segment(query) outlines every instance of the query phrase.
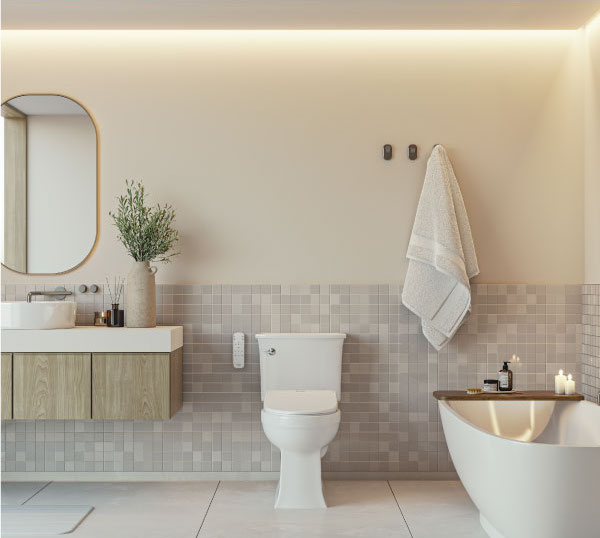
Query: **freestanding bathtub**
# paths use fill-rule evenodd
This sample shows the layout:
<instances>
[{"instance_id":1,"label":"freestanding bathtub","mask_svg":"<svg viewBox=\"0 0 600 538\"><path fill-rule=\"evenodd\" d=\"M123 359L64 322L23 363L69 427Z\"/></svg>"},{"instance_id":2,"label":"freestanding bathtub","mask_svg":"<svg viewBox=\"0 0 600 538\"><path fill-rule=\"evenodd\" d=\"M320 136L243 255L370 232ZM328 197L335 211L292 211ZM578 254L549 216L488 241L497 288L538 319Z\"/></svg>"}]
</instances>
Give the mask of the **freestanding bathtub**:
<instances>
[{"instance_id":1,"label":"freestanding bathtub","mask_svg":"<svg viewBox=\"0 0 600 538\"><path fill-rule=\"evenodd\" d=\"M589 402L523 401L459 401L439 400L439 408L448 448L459 477L479 512L481 525L491 538L600 538L600 406Z\"/></svg>"}]
</instances>

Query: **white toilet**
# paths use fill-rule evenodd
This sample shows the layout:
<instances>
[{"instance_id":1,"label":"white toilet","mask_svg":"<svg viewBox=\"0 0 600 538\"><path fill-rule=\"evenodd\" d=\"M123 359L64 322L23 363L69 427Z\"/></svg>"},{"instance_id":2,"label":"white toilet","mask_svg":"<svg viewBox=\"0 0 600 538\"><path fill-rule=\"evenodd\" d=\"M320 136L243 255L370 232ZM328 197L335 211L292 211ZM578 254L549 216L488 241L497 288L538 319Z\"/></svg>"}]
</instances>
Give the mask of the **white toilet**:
<instances>
[{"instance_id":1,"label":"white toilet","mask_svg":"<svg viewBox=\"0 0 600 538\"><path fill-rule=\"evenodd\" d=\"M340 412L337 405L341 395L341 370L343 341L347 335L339 333L271 333L255 335L259 343L261 384L261 398L264 402L261 419L265 435L281 452L281 469L275 504L275 508L326 508L322 490L321 471L321 460L338 430L340 422Z\"/></svg>"}]
</instances>

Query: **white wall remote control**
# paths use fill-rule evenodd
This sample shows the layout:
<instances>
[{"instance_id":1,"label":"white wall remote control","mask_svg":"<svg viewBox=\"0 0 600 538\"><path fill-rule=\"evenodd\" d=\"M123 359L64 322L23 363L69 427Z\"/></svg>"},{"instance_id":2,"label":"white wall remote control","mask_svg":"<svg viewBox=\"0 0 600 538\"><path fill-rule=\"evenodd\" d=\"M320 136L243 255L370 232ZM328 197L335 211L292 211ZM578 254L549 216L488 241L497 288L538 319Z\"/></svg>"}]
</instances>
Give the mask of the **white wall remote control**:
<instances>
[{"instance_id":1,"label":"white wall remote control","mask_svg":"<svg viewBox=\"0 0 600 538\"><path fill-rule=\"evenodd\" d=\"M235 368L243 368L245 364L244 351L245 336L244 333L238 332L233 334L233 364Z\"/></svg>"}]
</instances>

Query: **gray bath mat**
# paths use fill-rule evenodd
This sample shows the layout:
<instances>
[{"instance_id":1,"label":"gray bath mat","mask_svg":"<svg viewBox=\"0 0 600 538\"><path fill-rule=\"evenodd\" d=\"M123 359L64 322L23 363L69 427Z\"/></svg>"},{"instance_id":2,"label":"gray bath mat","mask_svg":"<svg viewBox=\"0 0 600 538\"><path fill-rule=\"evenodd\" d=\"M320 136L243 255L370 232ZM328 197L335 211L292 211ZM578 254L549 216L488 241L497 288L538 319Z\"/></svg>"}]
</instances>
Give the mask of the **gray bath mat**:
<instances>
[{"instance_id":1,"label":"gray bath mat","mask_svg":"<svg viewBox=\"0 0 600 538\"><path fill-rule=\"evenodd\" d=\"M71 533L94 508L88 505L75 506L71 505L59 506L38 506L34 505L24 506L6 506L1 507L1 530L2 536L53 536Z\"/></svg>"}]
</instances>

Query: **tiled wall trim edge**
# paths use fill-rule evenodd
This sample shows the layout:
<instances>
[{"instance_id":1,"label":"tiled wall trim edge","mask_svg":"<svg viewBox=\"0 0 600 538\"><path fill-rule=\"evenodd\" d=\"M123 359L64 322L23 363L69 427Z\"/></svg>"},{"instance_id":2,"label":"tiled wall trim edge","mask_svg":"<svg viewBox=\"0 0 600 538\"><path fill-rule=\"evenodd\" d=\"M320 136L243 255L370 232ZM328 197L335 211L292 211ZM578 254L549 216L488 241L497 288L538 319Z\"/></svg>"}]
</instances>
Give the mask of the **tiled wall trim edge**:
<instances>
[{"instance_id":1,"label":"tiled wall trim edge","mask_svg":"<svg viewBox=\"0 0 600 538\"><path fill-rule=\"evenodd\" d=\"M582 286L582 341L581 364L582 392L589 400L596 401L597 396L600 391L600 284L589 285Z\"/></svg>"},{"instance_id":2,"label":"tiled wall trim edge","mask_svg":"<svg viewBox=\"0 0 600 538\"><path fill-rule=\"evenodd\" d=\"M7 481L23 482L38 481L78 481L85 482L124 481L129 482L142 481L208 481L212 480L233 481L274 481L279 479L279 472L171 472L167 473L157 472L143 472L139 473L131 472L122 473L100 472L75 472L71 473L57 472L8 472L2 474L2 480ZM323 477L327 480L458 480L458 475L454 472L371 472L324 472Z\"/></svg>"}]
</instances>

